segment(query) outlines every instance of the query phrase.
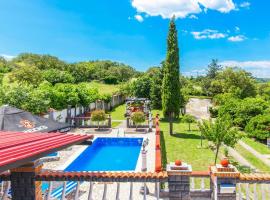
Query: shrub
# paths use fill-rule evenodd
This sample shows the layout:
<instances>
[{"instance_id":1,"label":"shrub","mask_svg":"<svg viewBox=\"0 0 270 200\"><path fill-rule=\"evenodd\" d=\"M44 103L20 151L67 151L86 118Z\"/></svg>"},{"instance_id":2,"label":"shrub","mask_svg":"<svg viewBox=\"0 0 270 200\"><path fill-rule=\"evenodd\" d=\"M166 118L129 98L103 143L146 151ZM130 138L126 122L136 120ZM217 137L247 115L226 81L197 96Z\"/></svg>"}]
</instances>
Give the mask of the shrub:
<instances>
[{"instance_id":1,"label":"shrub","mask_svg":"<svg viewBox=\"0 0 270 200\"><path fill-rule=\"evenodd\" d=\"M255 117L252 118L247 125L245 129L249 136L254 137L258 139L263 140L268 139L266 138L270 137L270 116L269 114L265 114L263 115L259 115Z\"/></svg>"},{"instance_id":2,"label":"shrub","mask_svg":"<svg viewBox=\"0 0 270 200\"><path fill-rule=\"evenodd\" d=\"M187 114L182 117L182 121L189 124L189 131L191 131L191 129L190 124L196 122L196 118L194 116Z\"/></svg>"},{"instance_id":3,"label":"shrub","mask_svg":"<svg viewBox=\"0 0 270 200\"><path fill-rule=\"evenodd\" d=\"M104 110L96 110L92 112L91 116L91 120L95 122L95 121L98 122L98 129L100 129L99 123L102 121L105 121L106 119L106 115Z\"/></svg>"},{"instance_id":4,"label":"shrub","mask_svg":"<svg viewBox=\"0 0 270 200\"><path fill-rule=\"evenodd\" d=\"M137 112L132 113L131 118L131 120L135 123L136 127L136 131L138 126L138 125L142 123L146 120L145 115L143 112L139 111Z\"/></svg>"}]
</instances>

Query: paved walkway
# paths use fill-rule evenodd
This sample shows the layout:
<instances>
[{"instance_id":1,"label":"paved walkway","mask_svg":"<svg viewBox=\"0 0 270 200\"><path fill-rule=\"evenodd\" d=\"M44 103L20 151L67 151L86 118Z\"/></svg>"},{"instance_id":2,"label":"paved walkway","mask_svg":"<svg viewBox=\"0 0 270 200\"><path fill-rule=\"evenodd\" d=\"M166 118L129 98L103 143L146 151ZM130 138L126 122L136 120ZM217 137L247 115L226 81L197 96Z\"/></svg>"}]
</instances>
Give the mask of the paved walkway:
<instances>
[{"instance_id":1,"label":"paved walkway","mask_svg":"<svg viewBox=\"0 0 270 200\"><path fill-rule=\"evenodd\" d=\"M230 147L227 147L229 152L229 156L230 154L236 161L242 165L247 166L253 169L257 170L256 167L251 164L240 154L234 149Z\"/></svg>"},{"instance_id":2,"label":"paved walkway","mask_svg":"<svg viewBox=\"0 0 270 200\"><path fill-rule=\"evenodd\" d=\"M205 119L206 120L210 119L209 107L211 107L212 106L211 101L210 99L204 99L194 98L190 98L186 106L186 113L194 116L196 119L201 120Z\"/></svg>"},{"instance_id":3,"label":"paved walkway","mask_svg":"<svg viewBox=\"0 0 270 200\"><path fill-rule=\"evenodd\" d=\"M265 164L270 167L270 160L266 158L266 156L260 153L248 145L242 141L237 142L244 148L254 155L256 157L260 159Z\"/></svg>"}]
</instances>

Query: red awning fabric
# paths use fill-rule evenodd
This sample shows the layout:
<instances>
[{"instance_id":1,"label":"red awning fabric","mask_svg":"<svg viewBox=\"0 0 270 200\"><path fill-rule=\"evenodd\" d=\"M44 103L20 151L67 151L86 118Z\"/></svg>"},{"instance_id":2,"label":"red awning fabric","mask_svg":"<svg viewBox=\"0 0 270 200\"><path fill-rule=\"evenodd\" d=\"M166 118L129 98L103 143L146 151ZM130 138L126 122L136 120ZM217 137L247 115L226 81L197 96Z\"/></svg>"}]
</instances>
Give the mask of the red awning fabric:
<instances>
[{"instance_id":1,"label":"red awning fabric","mask_svg":"<svg viewBox=\"0 0 270 200\"><path fill-rule=\"evenodd\" d=\"M15 168L26 163L37 159L59 150L66 148L75 144L81 143L89 139L91 139L94 137L91 135L78 135L74 134L54 133L34 133L12 132L0 132L0 173L9 169Z\"/></svg>"}]
</instances>

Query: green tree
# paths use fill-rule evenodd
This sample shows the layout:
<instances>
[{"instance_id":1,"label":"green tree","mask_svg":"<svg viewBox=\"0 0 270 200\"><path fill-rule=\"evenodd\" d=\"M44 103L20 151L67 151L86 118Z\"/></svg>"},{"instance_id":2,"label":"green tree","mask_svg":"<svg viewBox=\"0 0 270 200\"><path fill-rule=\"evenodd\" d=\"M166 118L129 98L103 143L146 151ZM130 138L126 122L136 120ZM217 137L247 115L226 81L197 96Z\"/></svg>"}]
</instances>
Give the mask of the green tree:
<instances>
[{"instance_id":1,"label":"green tree","mask_svg":"<svg viewBox=\"0 0 270 200\"><path fill-rule=\"evenodd\" d=\"M156 68L152 68L150 72L148 69L148 72L147 72L151 78L150 92L150 96L151 104L153 109L161 109L162 107L161 97L162 95L161 91L162 89L162 80L163 76L162 69L158 67Z\"/></svg>"},{"instance_id":2,"label":"green tree","mask_svg":"<svg viewBox=\"0 0 270 200\"><path fill-rule=\"evenodd\" d=\"M162 106L163 112L165 117L169 117L170 127L170 133L172 136L173 132L173 118L175 117L179 117L181 104L181 99L179 75L179 50L178 45L177 32L175 23L175 19L174 16L170 22L169 29L169 31L167 41L167 53L165 63L164 62L162 89Z\"/></svg>"},{"instance_id":3,"label":"green tree","mask_svg":"<svg viewBox=\"0 0 270 200\"><path fill-rule=\"evenodd\" d=\"M43 72L43 77L49 82L54 85L57 83L73 83L75 79L74 78L70 73L66 71L62 71L57 69L49 69L44 71Z\"/></svg>"},{"instance_id":4,"label":"green tree","mask_svg":"<svg viewBox=\"0 0 270 200\"><path fill-rule=\"evenodd\" d=\"M44 80L42 74L41 70L40 70L35 66L22 66L16 69L11 72L10 77L11 81L16 82L16 81L21 84L25 84L32 85L36 87L37 86Z\"/></svg>"},{"instance_id":5,"label":"green tree","mask_svg":"<svg viewBox=\"0 0 270 200\"><path fill-rule=\"evenodd\" d=\"M264 140L270 137L270 114L264 114L262 115L258 115L252 118L251 119L248 123L245 129L245 130L250 137L254 137L260 140Z\"/></svg>"},{"instance_id":6,"label":"green tree","mask_svg":"<svg viewBox=\"0 0 270 200\"><path fill-rule=\"evenodd\" d=\"M185 114L182 118L181 120L186 123L188 123L189 127L189 131L191 131L191 123L195 123L196 122L196 118L194 116L187 114Z\"/></svg>"},{"instance_id":7,"label":"green tree","mask_svg":"<svg viewBox=\"0 0 270 200\"><path fill-rule=\"evenodd\" d=\"M222 66L218 64L218 60L216 59L212 59L212 61L208 66L207 73L207 77L211 79L215 79L218 73L221 71L222 67Z\"/></svg>"},{"instance_id":8,"label":"green tree","mask_svg":"<svg viewBox=\"0 0 270 200\"><path fill-rule=\"evenodd\" d=\"M132 85L133 95L140 98L146 98L150 99L151 80L149 76L146 74L132 82Z\"/></svg>"},{"instance_id":9,"label":"green tree","mask_svg":"<svg viewBox=\"0 0 270 200\"><path fill-rule=\"evenodd\" d=\"M36 114L47 113L50 104L50 100L46 94L46 91L38 90L40 89L34 89L29 92L27 101L23 102L22 106L21 108L28 111L33 113Z\"/></svg>"},{"instance_id":10,"label":"green tree","mask_svg":"<svg viewBox=\"0 0 270 200\"><path fill-rule=\"evenodd\" d=\"M90 103L94 102L99 99L99 94L97 88L94 88L90 87L88 83L81 83L77 85L77 91L79 99L79 104L86 107L90 105Z\"/></svg>"},{"instance_id":11,"label":"green tree","mask_svg":"<svg viewBox=\"0 0 270 200\"><path fill-rule=\"evenodd\" d=\"M21 66L34 66L41 70L52 69L57 69L64 70L67 66L68 65L64 62L58 59L57 57L49 55L42 55L30 53L24 53L20 54L11 61L13 64Z\"/></svg>"},{"instance_id":12,"label":"green tree","mask_svg":"<svg viewBox=\"0 0 270 200\"><path fill-rule=\"evenodd\" d=\"M145 120L145 114L143 112L139 111L137 112L133 112L131 116L131 120L134 122L136 126L136 131L138 126L138 125L144 122L145 122L146 118Z\"/></svg>"},{"instance_id":13,"label":"green tree","mask_svg":"<svg viewBox=\"0 0 270 200\"><path fill-rule=\"evenodd\" d=\"M232 121L228 115L226 115L221 118L217 118L215 122L211 121L207 121L205 120L201 123L198 124L203 137L210 141L214 144L216 149L215 158L215 164L216 164L219 151L222 144L232 147L237 143L240 138L241 140L242 135L238 130L238 129L234 127Z\"/></svg>"},{"instance_id":14,"label":"green tree","mask_svg":"<svg viewBox=\"0 0 270 200\"><path fill-rule=\"evenodd\" d=\"M95 122L98 122L98 129L100 129L100 122L105 121L106 119L106 115L104 110L96 110L92 112L91 115L91 120Z\"/></svg>"}]
</instances>

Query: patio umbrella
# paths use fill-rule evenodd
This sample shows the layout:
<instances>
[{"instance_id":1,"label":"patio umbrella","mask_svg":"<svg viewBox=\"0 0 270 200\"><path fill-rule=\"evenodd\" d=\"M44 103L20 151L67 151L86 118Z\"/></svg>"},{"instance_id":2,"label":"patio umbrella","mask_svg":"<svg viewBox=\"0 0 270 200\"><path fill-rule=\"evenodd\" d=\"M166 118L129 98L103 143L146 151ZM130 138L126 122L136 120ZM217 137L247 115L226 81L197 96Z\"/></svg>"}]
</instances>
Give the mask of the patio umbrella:
<instances>
[{"instance_id":1,"label":"patio umbrella","mask_svg":"<svg viewBox=\"0 0 270 200\"><path fill-rule=\"evenodd\" d=\"M32 113L7 105L5 105L0 107L0 130L7 131L29 132L56 132L54 131L66 132L70 130L70 125L64 123L60 123L56 121L38 116L32 114Z\"/></svg>"}]
</instances>

